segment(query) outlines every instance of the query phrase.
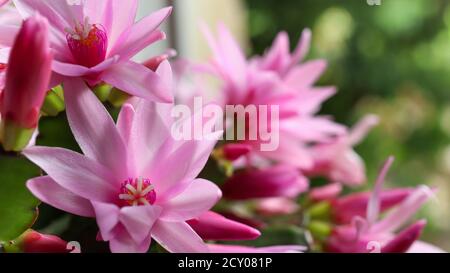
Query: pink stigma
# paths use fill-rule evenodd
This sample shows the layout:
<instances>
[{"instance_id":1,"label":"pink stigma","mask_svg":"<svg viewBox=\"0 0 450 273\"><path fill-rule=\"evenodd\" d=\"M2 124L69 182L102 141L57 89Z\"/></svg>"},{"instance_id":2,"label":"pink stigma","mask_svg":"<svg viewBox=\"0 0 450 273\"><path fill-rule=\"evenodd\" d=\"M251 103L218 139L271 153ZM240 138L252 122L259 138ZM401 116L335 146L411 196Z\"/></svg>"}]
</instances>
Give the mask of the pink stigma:
<instances>
[{"instance_id":1,"label":"pink stigma","mask_svg":"<svg viewBox=\"0 0 450 273\"><path fill-rule=\"evenodd\" d=\"M71 52L76 62L80 65L91 68L99 64L105 60L107 50L108 40L106 32L103 27L103 26L95 24L90 24L88 18L86 18L84 23L76 22L74 29L66 29L67 34L66 35L67 42Z\"/></svg>"},{"instance_id":2,"label":"pink stigma","mask_svg":"<svg viewBox=\"0 0 450 273\"><path fill-rule=\"evenodd\" d=\"M137 179L131 179L131 178L122 183L119 198L124 206L132 206L149 205L153 205L156 200L156 193L152 184L151 184L149 179L145 179L141 178Z\"/></svg>"}]
</instances>

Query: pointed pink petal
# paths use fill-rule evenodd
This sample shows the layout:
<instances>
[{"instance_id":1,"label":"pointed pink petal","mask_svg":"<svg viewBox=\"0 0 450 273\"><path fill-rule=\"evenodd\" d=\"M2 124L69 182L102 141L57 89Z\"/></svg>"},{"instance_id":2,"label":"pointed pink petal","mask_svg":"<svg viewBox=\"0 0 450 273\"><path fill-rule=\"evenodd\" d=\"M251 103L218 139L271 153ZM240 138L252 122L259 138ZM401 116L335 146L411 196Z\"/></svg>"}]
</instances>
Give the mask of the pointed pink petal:
<instances>
[{"instance_id":1,"label":"pointed pink petal","mask_svg":"<svg viewBox=\"0 0 450 273\"><path fill-rule=\"evenodd\" d=\"M121 34L132 26L135 20L138 6L138 0L129 0L125 1L121 0L96 0L94 1L87 1L84 5L84 10L85 16L88 16L91 22L100 24L106 29L108 37L108 51L113 48Z\"/></svg>"},{"instance_id":2,"label":"pointed pink petal","mask_svg":"<svg viewBox=\"0 0 450 273\"><path fill-rule=\"evenodd\" d=\"M434 194L430 188L426 186L419 186L413 193L395 208L386 215L383 219L372 226L370 231L373 233L393 232L399 228L420 209L422 205L428 201Z\"/></svg>"},{"instance_id":3,"label":"pointed pink petal","mask_svg":"<svg viewBox=\"0 0 450 273\"><path fill-rule=\"evenodd\" d=\"M413 244L420 236L426 224L426 221L422 220L412 225L397 235L382 248L382 253L405 253Z\"/></svg>"},{"instance_id":4,"label":"pointed pink petal","mask_svg":"<svg viewBox=\"0 0 450 273\"><path fill-rule=\"evenodd\" d=\"M244 224L228 219L221 215L211 211L207 211L209 212L204 213L198 217L187 222L195 231L199 236L205 240L223 241L246 240L253 240L259 237L261 234L258 230Z\"/></svg>"},{"instance_id":5,"label":"pointed pink petal","mask_svg":"<svg viewBox=\"0 0 450 273\"><path fill-rule=\"evenodd\" d=\"M157 29L166 19L170 15L172 11L172 7L167 7L153 13L142 19L138 22L133 25L124 32L120 37L111 52L111 55L120 55L123 60L128 59L132 57L145 48L154 42L161 39L165 37L161 32L157 31Z\"/></svg>"},{"instance_id":6,"label":"pointed pink petal","mask_svg":"<svg viewBox=\"0 0 450 273\"><path fill-rule=\"evenodd\" d=\"M126 147L115 125L113 120L105 108L89 88L81 80L71 79L65 81L64 86L68 120L74 135L84 154L88 157L99 162L110 169L112 173L116 174L118 181L127 179L127 166Z\"/></svg>"},{"instance_id":7,"label":"pointed pink petal","mask_svg":"<svg viewBox=\"0 0 450 273\"><path fill-rule=\"evenodd\" d=\"M27 187L37 198L43 202L61 210L77 215L85 217L95 217L95 213L92 206L90 201L77 195L76 195L57 184L54 180L47 176L43 176L32 179L27 182Z\"/></svg>"},{"instance_id":8,"label":"pointed pink petal","mask_svg":"<svg viewBox=\"0 0 450 273\"><path fill-rule=\"evenodd\" d=\"M117 195L119 182L115 182L115 178L111 176L107 169L96 162L80 154L67 150L59 148L35 147L31 147L22 152L27 158L40 167L57 183L64 188L86 199L109 202L117 199Z\"/></svg>"},{"instance_id":9,"label":"pointed pink petal","mask_svg":"<svg viewBox=\"0 0 450 273\"><path fill-rule=\"evenodd\" d=\"M205 253L209 252L207 246L203 241L187 223L183 222L172 222L158 221L154 226L152 230L152 237L163 247L170 252L175 253Z\"/></svg>"},{"instance_id":10,"label":"pointed pink petal","mask_svg":"<svg viewBox=\"0 0 450 273\"><path fill-rule=\"evenodd\" d=\"M95 211L96 218L97 224L99 227L102 239L108 241L115 236L114 234L114 230L119 223L119 217L120 211L119 207L113 204L97 202L92 202L92 205Z\"/></svg>"},{"instance_id":11,"label":"pointed pink petal","mask_svg":"<svg viewBox=\"0 0 450 273\"><path fill-rule=\"evenodd\" d=\"M195 179L186 190L174 198L164 203L164 210L160 218L164 221L184 221L195 218L212 208L220 199L222 195L220 190L216 185L209 181L202 179Z\"/></svg>"},{"instance_id":12,"label":"pointed pink petal","mask_svg":"<svg viewBox=\"0 0 450 273\"><path fill-rule=\"evenodd\" d=\"M110 241L110 249L112 253L145 253L149 250L151 242L151 237L150 235L143 241L139 243L136 243L128 232L123 226L119 224L114 231L114 237Z\"/></svg>"},{"instance_id":13,"label":"pointed pink petal","mask_svg":"<svg viewBox=\"0 0 450 273\"><path fill-rule=\"evenodd\" d=\"M120 134L121 135L124 142L127 146L130 145L130 141L132 137L132 132L133 122L135 115L135 111L134 107L130 104L126 103L122 107L121 111L120 111L117 123L117 129Z\"/></svg>"},{"instance_id":14,"label":"pointed pink petal","mask_svg":"<svg viewBox=\"0 0 450 273\"><path fill-rule=\"evenodd\" d=\"M304 29L301 36L297 47L293 53L291 61L291 66L294 66L299 62L305 58L305 57L308 53L310 49L312 34L310 29Z\"/></svg>"},{"instance_id":15,"label":"pointed pink petal","mask_svg":"<svg viewBox=\"0 0 450 273\"><path fill-rule=\"evenodd\" d=\"M375 115L366 115L363 119L356 124L351 130L348 141L350 146L354 146L360 143L367 135L371 129L379 123L379 118Z\"/></svg>"},{"instance_id":16,"label":"pointed pink petal","mask_svg":"<svg viewBox=\"0 0 450 273\"><path fill-rule=\"evenodd\" d=\"M385 180L385 178L394 161L394 157L390 156L388 159L384 164L375 183L375 187L369 200L367 208L367 220L370 224L374 224L377 220L380 212L380 197Z\"/></svg>"},{"instance_id":17,"label":"pointed pink petal","mask_svg":"<svg viewBox=\"0 0 450 273\"><path fill-rule=\"evenodd\" d=\"M114 66L109 69L102 74L102 79L113 86L129 94L152 101L167 103L171 103L173 100L173 96L171 86L167 84L161 76L142 65L129 61L131 62L124 62Z\"/></svg>"},{"instance_id":18,"label":"pointed pink petal","mask_svg":"<svg viewBox=\"0 0 450 273\"><path fill-rule=\"evenodd\" d=\"M319 78L325 70L327 66L327 62L320 60L310 61L294 68L289 72L285 79L286 84L291 87L297 89L306 88L312 86Z\"/></svg>"},{"instance_id":19,"label":"pointed pink petal","mask_svg":"<svg viewBox=\"0 0 450 273\"><path fill-rule=\"evenodd\" d=\"M274 70L282 74L284 71L289 61L290 55L289 57L290 51L289 53L290 47L289 35L285 32L280 32L277 36L271 48L264 57L262 65L264 69Z\"/></svg>"}]
</instances>

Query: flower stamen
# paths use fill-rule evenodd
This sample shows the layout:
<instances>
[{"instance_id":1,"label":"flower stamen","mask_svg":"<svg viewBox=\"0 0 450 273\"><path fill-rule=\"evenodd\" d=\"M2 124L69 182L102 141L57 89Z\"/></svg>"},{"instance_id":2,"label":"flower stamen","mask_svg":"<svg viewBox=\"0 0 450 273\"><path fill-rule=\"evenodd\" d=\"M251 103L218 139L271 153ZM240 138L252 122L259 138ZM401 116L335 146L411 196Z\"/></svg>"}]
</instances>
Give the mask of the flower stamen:
<instances>
[{"instance_id":1,"label":"flower stamen","mask_svg":"<svg viewBox=\"0 0 450 273\"><path fill-rule=\"evenodd\" d=\"M156 193L153 185L151 184L149 179L137 178L139 179L131 179L131 178L126 181L122 183L121 192L120 190L119 198L124 206L154 205L156 199Z\"/></svg>"}]
</instances>

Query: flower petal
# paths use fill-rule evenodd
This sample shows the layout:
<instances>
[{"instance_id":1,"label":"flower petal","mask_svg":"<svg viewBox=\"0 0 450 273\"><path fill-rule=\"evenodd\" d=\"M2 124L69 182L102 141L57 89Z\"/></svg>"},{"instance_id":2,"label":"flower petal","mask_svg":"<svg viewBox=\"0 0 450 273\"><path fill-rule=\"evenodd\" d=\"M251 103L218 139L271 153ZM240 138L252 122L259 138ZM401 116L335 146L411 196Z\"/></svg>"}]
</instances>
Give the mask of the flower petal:
<instances>
[{"instance_id":1,"label":"flower petal","mask_svg":"<svg viewBox=\"0 0 450 273\"><path fill-rule=\"evenodd\" d=\"M154 226L152 230L152 237L163 247L170 252L175 253L205 253L209 252L207 246L203 241L187 223L183 222L172 222L158 221Z\"/></svg>"},{"instance_id":2,"label":"flower petal","mask_svg":"<svg viewBox=\"0 0 450 273\"><path fill-rule=\"evenodd\" d=\"M319 78L325 70L327 66L326 62L322 60L317 60L315 61L310 61L294 68L287 74L285 81L287 85L293 88L298 89L307 88L313 85Z\"/></svg>"},{"instance_id":3,"label":"flower petal","mask_svg":"<svg viewBox=\"0 0 450 273\"><path fill-rule=\"evenodd\" d=\"M32 179L27 182L27 187L37 198L43 202L61 210L77 215L85 217L95 217L95 213L93 209L92 205L90 201L77 195L76 195L57 184L54 180L47 176L43 176Z\"/></svg>"},{"instance_id":4,"label":"flower petal","mask_svg":"<svg viewBox=\"0 0 450 273\"><path fill-rule=\"evenodd\" d=\"M119 220L125 228L126 228L130 235L137 244L141 244L150 235L150 231L161 212L162 208L158 206L130 206L124 207L120 210Z\"/></svg>"},{"instance_id":5,"label":"flower petal","mask_svg":"<svg viewBox=\"0 0 450 273\"><path fill-rule=\"evenodd\" d=\"M146 253L150 247L151 241L151 236L149 235L144 241L140 243L136 243L128 232L123 225L118 225L114 231L114 237L110 241L110 249L112 253Z\"/></svg>"},{"instance_id":6,"label":"flower petal","mask_svg":"<svg viewBox=\"0 0 450 273\"><path fill-rule=\"evenodd\" d=\"M81 80L69 79L64 84L68 119L73 133L84 154L88 157L99 162L108 168L114 173L118 181L127 179L127 154L125 145L110 115L93 93Z\"/></svg>"},{"instance_id":7,"label":"flower petal","mask_svg":"<svg viewBox=\"0 0 450 273\"><path fill-rule=\"evenodd\" d=\"M173 100L173 96L171 88L159 75L142 65L130 61L121 63L112 67L103 73L102 78L104 81L121 90L129 94L152 101L167 103L171 103Z\"/></svg>"},{"instance_id":8,"label":"flower petal","mask_svg":"<svg viewBox=\"0 0 450 273\"><path fill-rule=\"evenodd\" d=\"M115 228L119 225L119 217L120 211L119 207L113 204L98 202L92 202L92 205L95 211L96 219L98 225L100 230L101 236L103 240L108 241L112 238L115 237L114 232Z\"/></svg>"},{"instance_id":9,"label":"flower petal","mask_svg":"<svg viewBox=\"0 0 450 273\"><path fill-rule=\"evenodd\" d=\"M172 12L172 7L167 7L153 13L142 19L138 22L133 25L124 32L120 37L111 52L111 55L120 55L123 60L128 59L132 57L149 45L154 42L165 37L161 32L157 31L157 29Z\"/></svg>"},{"instance_id":10,"label":"flower petal","mask_svg":"<svg viewBox=\"0 0 450 273\"><path fill-rule=\"evenodd\" d=\"M186 190L174 198L164 203L164 210L160 218L165 221L184 221L198 217L201 214L209 210L218 202L222 195L220 190L216 185L209 181L202 179L197 179L192 182Z\"/></svg>"},{"instance_id":11,"label":"flower petal","mask_svg":"<svg viewBox=\"0 0 450 273\"><path fill-rule=\"evenodd\" d=\"M96 162L80 154L61 148L37 147L31 147L22 152L27 158L40 167L57 183L64 188L86 199L108 202L116 199L118 188L114 183L114 179L104 167Z\"/></svg>"}]
</instances>

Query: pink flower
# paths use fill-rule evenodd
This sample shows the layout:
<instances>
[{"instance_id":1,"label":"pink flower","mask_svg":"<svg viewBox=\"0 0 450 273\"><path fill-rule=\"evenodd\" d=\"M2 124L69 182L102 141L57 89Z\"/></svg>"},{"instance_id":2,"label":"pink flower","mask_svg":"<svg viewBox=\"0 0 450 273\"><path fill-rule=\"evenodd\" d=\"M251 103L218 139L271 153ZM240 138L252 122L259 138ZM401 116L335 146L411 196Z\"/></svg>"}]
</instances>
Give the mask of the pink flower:
<instances>
[{"instance_id":1,"label":"pink flower","mask_svg":"<svg viewBox=\"0 0 450 273\"><path fill-rule=\"evenodd\" d=\"M249 240L253 240L259 237L262 234L257 230L244 224L228 219L221 215L211 211L205 213L194 219L192 219L187 222L197 233L201 237L205 240L224 241Z\"/></svg>"},{"instance_id":2,"label":"pink flower","mask_svg":"<svg viewBox=\"0 0 450 273\"><path fill-rule=\"evenodd\" d=\"M134 106L127 104L123 106L116 126L104 107L80 80L69 80L65 82L68 120L74 135L84 155L60 148L37 147L26 149L24 155L44 170L49 175L29 180L27 185L31 192L42 201L67 212L86 217L95 217L103 240L108 241L112 252L147 252L152 237L170 252L207 252L208 248L201 238L186 222L199 216L208 211L221 197L221 193L217 186L207 180L195 179L206 163L215 144L222 132L212 132L204 136L204 141L176 141L171 135L171 105L151 103L145 100L137 100ZM162 63L157 72L163 79L170 68L167 63Z\"/></svg>"},{"instance_id":3,"label":"pink flower","mask_svg":"<svg viewBox=\"0 0 450 273\"><path fill-rule=\"evenodd\" d=\"M1 130L1 137L5 150L10 151L20 151L28 144L37 126L40 114L40 110L44 100L51 74L51 65L53 58L49 48L48 33L48 24L46 19L37 15L26 20L20 30L16 38L9 57L8 66L0 64L0 72L6 68L6 75L4 91L0 93Z\"/></svg>"},{"instance_id":4,"label":"pink flower","mask_svg":"<svg viewBox=\"0 0 450 273\"><path fill-rule=\"evenodd\" d=\"M135 23L138 0L125 1L115 0L92 0L80 1L80 5L72 5L69 1L51 0L40 1L30 0L13 0L15 6L25 18L37 13L47 18L51 26L51 47L55 54L53 65L54 73L51 86L66 82L70 78L81 78L93 86L101 82L105 82L129 94L153 101L164 102L172 102L172 96L170 88L161 82L161 78L143 65L129 60L144 48L157 41L165 38L165 34L157 28L170 15L172 8L164 8L150 15ZM13 36L15 28L0 27L0 32ZM8 43L0 40L0 44Z\"/></svg>"},{"instance_id":5,"label":"pink flower","mask_svg":"<svg viewBox=\"0 0 450 273\"><path fill-rule=\"evenodd\" d=\"M373 115L368 115L361 120L348 134L343 135L328 143L323 143L312 147L310 153L313 157L314 163L313 167L305 172L310 176L324 176L328 178L333 182L338 182L346 185L353 186L360 185L366 181L365 168L364 162L356 153L353 149L354 146L361 142L370 130L373 127L378 124L378 118Z\"/></svg>"},{"instance_id":6,"label":"pink flower","mask_svg":"<svg viewBox=\"0 0 450 273\"><path fill-rule=\"evenodd\" d=\"M254 169L247 169L233 175L222 187L224 197L233 200L243 200L259 198L282 197L287 197L292 198L307 190L309 186L307 178L301 175L298 169L285 165L279 165L260 170Z\"/></svg>"},{"instance_id":7,"label":"pink flower","mask_svg":"<svg viewBox=\"0 0 450 273\"><path fill-rule=\"evenodd\" d=\"M266 56L250 60L246 60L244 53L225 26L220 25L218 29L218 36L216 40L206 28L205 34L214 56L209 64L196 67L203 73L207 71L221 80L221 92L215 100L224 105L233 105L278 106L280 111L279 124L279 147L273 151L261 151L260 146L262 140L254 141L244 141L243 143L253 147L253 155L263 159L288 164L307 169L311 167L313 162L307 148L312 143L328 141L336 135L345 134L345 127L334 123L329 118L316 116L322 102L334 94L336 89L327 87L317 88L312 86L326 67L323 61L301 64L297 64L307 52L309 45L308 31L305 32L301 45L294 54L290 55L285 33L280 35L274 46ZM259 159L252 159L253 162Z\"/></svg>"},{"instance_id":8,"label":"pink flower","mask_svg":"<svg viewBox=\"0 0 450 273\"><path fill-rule=\"evenodd\" d=\"M295 245L280 246L262 247L259 248L253 247L234 245L225 245L209 244L208 247L212 253L299 253L303 252L307 250L307 248L303 246Z\"/></svg>"},{"instance_id":9,"label":"pink flower","mask_svg":"<svg viewBox=\"0 0 450 273\"><path fill-rule=\"evenodd\" d=\"M355 216L350 223L335 228L327 242L326 249L331 252L406 252L419 237L426 223L424 220L420 220L408 227L395 234L427 200L433 195L433 191L426 186L420 186L416 189L410 192L408 196L401 201L397 202L385 215L381 220L379 215L384 209L381 205L382 186L388 170L393 162L393 158L390 158L385 164L380 173L371 196L368 202L365 219L360 216Z\"/></svg>"}]
</instances>

